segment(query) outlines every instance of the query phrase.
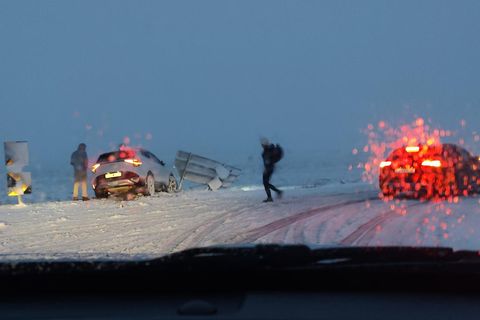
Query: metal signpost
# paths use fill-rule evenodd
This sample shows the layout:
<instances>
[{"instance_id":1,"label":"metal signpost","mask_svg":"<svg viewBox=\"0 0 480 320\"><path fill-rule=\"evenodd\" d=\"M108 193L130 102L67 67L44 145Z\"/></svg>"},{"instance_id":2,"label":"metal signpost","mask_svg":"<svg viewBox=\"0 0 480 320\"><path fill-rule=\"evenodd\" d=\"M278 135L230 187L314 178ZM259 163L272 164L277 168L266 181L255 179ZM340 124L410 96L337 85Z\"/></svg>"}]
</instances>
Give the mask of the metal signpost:
<instances>
[{"instance_id":1,"label":"metal signpost","mask_svg":"<svg viewBox=\"0 0 480 320\"><path fill-rule=\"evenodd\" d=\"M7 171L7 192L8 196L17 197L18 201L18 204L23 204L22 195L32 193L32 185L31 174L28 172L23 172L23 170L29 163L28 143L25 141L10 141L4 143L5 159L5 163Z\"/></svg>"}]
</instances>

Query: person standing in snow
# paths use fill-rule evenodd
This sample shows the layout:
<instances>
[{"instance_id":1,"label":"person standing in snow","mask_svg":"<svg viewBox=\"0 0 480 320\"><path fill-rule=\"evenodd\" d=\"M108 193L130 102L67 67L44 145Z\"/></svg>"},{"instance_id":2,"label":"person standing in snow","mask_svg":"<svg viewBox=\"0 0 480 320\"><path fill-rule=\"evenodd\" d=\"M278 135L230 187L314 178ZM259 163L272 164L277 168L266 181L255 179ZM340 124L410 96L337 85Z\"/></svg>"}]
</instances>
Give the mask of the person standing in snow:
<instances>
[{"instance_id":1,"label":"person standing in snow","mask_svg":"<svg viewBox=\"0 0 480 320\"><path fill-rule=\"evenodd\" d=\"M262 137L261 142L263 149L262 157L264 165L263 182L267 197L263 202L274 202L271 194L271 190L275 191L280 199L282 196L283 192L270 183L271 177L275 169L275 164L282 159L283 155L283 151L281 147L277 144L275 145L270 143L268 139Z\"/></svg>"},{"instance_id":2,"label":"person standing in snow","mask_svg":"<svg viewBox=\"0 0 480 320\"><path fill-rule=\"evenodd\" d=\"M85 201L89 200L87 189L87 177L88 157L86 151L86 146L84 143L80 143L76 151L73 152L71 156L71 162L70 162L74 169L74 177L73 198L74 202L79 199L78 194L78 190L80 183L82 190L82 200Z\"/></svg>"}]
</instances>

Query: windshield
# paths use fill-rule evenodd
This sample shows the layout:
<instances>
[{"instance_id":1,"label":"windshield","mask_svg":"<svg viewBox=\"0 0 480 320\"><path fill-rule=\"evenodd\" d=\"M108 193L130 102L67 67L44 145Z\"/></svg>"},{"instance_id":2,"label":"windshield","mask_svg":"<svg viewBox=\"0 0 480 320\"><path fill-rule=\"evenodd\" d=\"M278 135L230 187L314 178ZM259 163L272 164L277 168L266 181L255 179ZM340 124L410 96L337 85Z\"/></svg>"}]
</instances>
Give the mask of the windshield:
<instances>
[{"instance_id":1,"label":"windshield","mask_svg":"<svg viewBox=\"0 0 480 320\"><path fill-rule=\"evenodd\" d=\"M263 244L304 244L312 247L389 246L426 247L450 247L456 250L480 250L480 121L479 60L480 3L475 1L270 1L37 1L0 1L0 134L5 162L0 168L0 260L132 260L156 258L190 248Z\"/></svg>"}]
</instances>

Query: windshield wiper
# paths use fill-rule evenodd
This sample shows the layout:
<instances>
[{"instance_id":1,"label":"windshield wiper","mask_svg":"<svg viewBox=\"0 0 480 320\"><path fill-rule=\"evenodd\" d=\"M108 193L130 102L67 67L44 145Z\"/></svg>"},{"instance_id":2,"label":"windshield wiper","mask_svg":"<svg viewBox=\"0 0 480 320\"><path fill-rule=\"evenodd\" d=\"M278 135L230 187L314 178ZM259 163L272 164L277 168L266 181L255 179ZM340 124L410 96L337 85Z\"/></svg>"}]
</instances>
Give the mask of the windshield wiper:
<instances>
[{"instance_id":1,"label":"windshield wiper","mask_svg":"<svg viewBox=\"0 0 480 320\"><path fill-rule=\"evenodd\" d=\"M391 247L343 247L313 250L312 253L315 256L317 264L328 264L330 260L345 264L386 263L392 264L397 263L430 263L470 261L480 262L480 257L476 251L456 251L451 248L445 247L409 247L393 246Z\"/></svg>"},{"instance_id":2,"label":"windshield wiper","mask_svg":"<svg viewBox=\"0 0 480 320\"><path fill-rule=\"evenodd\" d=\"M77 272L99 273L138 272L158 273L157 272L211 271L283 269L300 268L319 268L326 267L333 268L341 266L355 266L423 264L480 263L480 257L477 251L455 251L451 248L405 247L350 247L314 248L304 245L268 245L233 246L229 247L225 246L197 248L189 249L151 260L135 261L54 261L30 262L0 263L0 275L13 274L29 274L66 273L71 274Z\"/></svg>"},{"instance_id":3,"label":"windshield wiper","mask_svg":"<svg viewBox=\"0 0 480 320\"><path fill-rule=\"evenodd\" d=\"M371 287L374 280L377 286L405 285L405 279L409 280L407 287L411 289L413 278L417 286L423 286L426 280L444 284L447 278L453 286L460 279L470 284L474 279L480 281L480 258L477 252L465 251L455 251L450 248L378 247L351 247L313 248L303 245L253 245L248 246L193 248L151 260L135 261L56 261L0 263L0 280L7 288L15 288L15 292L32 291L71 291L91 290L102 291L162 290L184 288L204 288L211 287L212 283L219 287L238 288L245 286L244 275L248 278L251 286L257 288L267 287L280 289L286 286L325 288L330 284L334 289L341 283L359 288Z\"/></svg>"},{"instance_id":4,"label":"windshield wiper","mask_svg":"<svg viewBox=\"0 0 480 320\"><path fill-rule=\"evenodd\" d=\"M465 262L480 262L480 257L477 251L455 251L451 248L443 247L338 247L313 249L305 245L259 245L247 247L215 247L190 249L150 261L154 265L171 265L214 268L219 267L245 268L260 267L270 268L279 267L302 267L324 265L380 264L430 263Z\"/></svg>"},{"instance_id":5,"label":"windshield wiper","mask_svg":"<svg viewBox=\"0 0 480 320\"><path fill-rule=\"evenodd\" d=\"M233 246L224 246L197 248L189 249L152 260L146 263L152 266L162 267L189 268L233 268L237 269L263 267L286 267L312 263L313 256L312 255L313 251L306 245L282 245L269 244L265 245Z\"/></svg>"}]
</instances>

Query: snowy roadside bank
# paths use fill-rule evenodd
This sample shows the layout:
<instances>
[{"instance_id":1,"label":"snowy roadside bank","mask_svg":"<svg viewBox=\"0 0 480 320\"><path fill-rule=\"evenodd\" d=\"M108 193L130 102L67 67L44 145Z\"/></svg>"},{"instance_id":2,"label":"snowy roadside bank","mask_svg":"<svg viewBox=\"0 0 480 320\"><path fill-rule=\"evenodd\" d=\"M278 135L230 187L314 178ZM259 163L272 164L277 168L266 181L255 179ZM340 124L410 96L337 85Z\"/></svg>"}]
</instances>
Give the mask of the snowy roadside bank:
<instances>
[{"instance_id":1,"label":"snowy roadside bank","mask_svg":"<svg viewBox=\"0 0 480 320\"><path fill-rule=\"evenodd\" d=\"M74 202L68 201L39 203L21 207L13 205L0 205L0 259L57 258L103 258L150 257L185 249L191 246L222 244L228 242L237 242L233 238L249 230L304 210L309 210L323 204L344 201L344 194L362 198L371 191L371 187L363 184L339 185L334 186L289 189L284 198L270 205L261 203L264 197L263 190L248 191L236 190L224 190L216 193L205 191L190 191L172 195L161 193L153 197L142 197L135 201L95 200L88 202Z\"/></svg>"},{"instance_id":2,"label":"snowy roadside bank","mask_svg":"<svg viewBox=\"0 0 480 320\"><path fill-rule=\"evenodd\" d=\"M461 198L457 203L439 203L408 200L385 202L379 199L375 186L362 183L342 184L338 183L312 188L289 188L282 199L269 204L261 203L265 196L263 190L224 190L216 192L193 190L177 194L158 194L153 197L144 197L128 202L109 199L86 202L74 202L68 201L39 203L21 207L10 205L0 205L0 260L55 259L147 259L194 247L231 244L274 243L299 243L324 246L338 245L349 246L382 245L427 246L451 246L457 249L475 249L480 247L479 231L476 226L480 226L480 209L478 197Z\"/></svg>"}]
</instances>

